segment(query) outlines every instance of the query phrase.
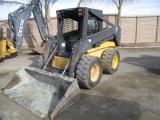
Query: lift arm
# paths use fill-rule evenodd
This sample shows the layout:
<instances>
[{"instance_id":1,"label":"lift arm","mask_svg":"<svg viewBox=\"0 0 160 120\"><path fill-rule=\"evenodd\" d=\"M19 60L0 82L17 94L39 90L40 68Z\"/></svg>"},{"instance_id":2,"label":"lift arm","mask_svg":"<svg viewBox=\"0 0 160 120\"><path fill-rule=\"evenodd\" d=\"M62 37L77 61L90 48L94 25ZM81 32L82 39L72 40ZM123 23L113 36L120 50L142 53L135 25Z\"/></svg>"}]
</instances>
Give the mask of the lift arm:
<instances>
[{"instance_id":1,"label":"lift arm","mask_svg":"<svg viewBox=\"0 0 160 120\"><path fill-rule=\"evenodd\" d=\"M41 4L40 0L32 0L31 2L25 5L23 5L19 8L13 12L8 15L8 22L9 26L13 32L14 33L14 37L13 42L15 49L18 50L21 48L23 40L24 32L24 30L26 26L26 24L28 20L31 15L32 12L33 14L35 19L38 27L38 29L40 33L41 37L43 41L43 42L47 41L50 36L47 32L46 28L45 27L45 20L42 13L42 2Z\"/></svg>"}]
</instances>

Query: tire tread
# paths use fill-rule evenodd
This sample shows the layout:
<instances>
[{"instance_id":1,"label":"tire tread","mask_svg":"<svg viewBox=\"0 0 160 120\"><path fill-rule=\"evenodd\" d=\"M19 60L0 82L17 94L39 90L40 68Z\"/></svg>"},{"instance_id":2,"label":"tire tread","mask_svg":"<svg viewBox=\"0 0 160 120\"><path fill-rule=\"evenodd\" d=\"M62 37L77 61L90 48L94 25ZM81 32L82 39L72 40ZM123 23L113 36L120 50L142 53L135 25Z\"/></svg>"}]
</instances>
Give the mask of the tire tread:
<instances>
[{"instance_id":1,"label":"tire tread","mask_svg":"<svg viewBox=\"0 0 160 120\"><path fill-rule=\"evenodd\" d=\"M103 53L101 59L103 67L103 72L108 74L112 74L116 72L119 66L119 63L116 69L113 69L112 67L112 63L113 55L116 53L118 56L119 58L119 53L117 49L106 49Z\"/></svg>"}]
</instances>

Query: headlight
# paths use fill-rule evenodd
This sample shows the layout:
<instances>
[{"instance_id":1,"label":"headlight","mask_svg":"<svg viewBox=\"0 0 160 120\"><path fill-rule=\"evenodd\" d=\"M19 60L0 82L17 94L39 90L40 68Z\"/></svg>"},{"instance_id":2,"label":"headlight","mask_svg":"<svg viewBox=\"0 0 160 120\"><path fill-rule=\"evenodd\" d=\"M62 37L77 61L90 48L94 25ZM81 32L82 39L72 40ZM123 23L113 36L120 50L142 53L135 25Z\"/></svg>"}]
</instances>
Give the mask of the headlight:
<instances>
[{"instance_id":1,"label":"headlight","mask_svg":"<svg viewBox=\"0 0 160 120\"><path fill-rule=\"evenodd\" d=\"M65 47L66 45L67 44L63 43L62 42L61 47Z\"/></svg>"}]
</instances>

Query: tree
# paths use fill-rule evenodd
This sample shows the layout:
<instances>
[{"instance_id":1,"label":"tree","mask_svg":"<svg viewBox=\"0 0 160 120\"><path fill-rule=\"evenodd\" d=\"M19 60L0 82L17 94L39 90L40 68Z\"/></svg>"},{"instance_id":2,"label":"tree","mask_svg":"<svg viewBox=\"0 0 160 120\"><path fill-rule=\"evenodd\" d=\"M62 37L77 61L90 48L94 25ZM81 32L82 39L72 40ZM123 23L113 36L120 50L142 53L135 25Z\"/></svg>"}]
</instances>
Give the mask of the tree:
<instances>
[{"instance_id":1,"label":"tree","mask_svg":"<svg viewBox=\"0 0 160 120\"><path fill-rule=\"evenodd\" d=\"M5 3L14 4L24 4L24 3L16 1L8 1L0 0L0 4L7 4Z\"/></svg>"},{"instance_id":2,"label":"tree","mask_svg":"<svg viewBox=\"0 0 160 120\"><path fill-rule=\"evenodd\" d=\"M120 25L121 23L121 14L122 6L125 4L132 3L137 1L139 0L79 0L78 6L79 5L80 7L80 4L88 2L92 3L95 2L99 1L103 2L107 2L107 4L111 5L115 5L116 6L118 11L118 15L116 16L118 16L117 20L117 24Z\"/></svg>"},{"instance_id":3,"label":"tree","mask_svg":"<svg viewBox=\"0 0 160 120\"><path fill-rule=\"evenodd\" d=\"M50 28L50 19L51 21L50 15L50 11L53 5L57 0L41 0L43 6L45 11L46 25L46 27L49 34Z\"/></svg>"},{"instance_id":4,"label":"tree","mask_svg":"<svg viewBox=\"0 0 160 120\"><path fill-rule=\"evenodd\" d=\"M79 8L81 4L81 3L85 1L82 0L79 0L78 5Z\"/></svg>"},{"instance_id":5,"label":"tree","mask_svg":"<svg viewBox=\"0 0 160 120\"><path fill-rule=\"evenodd\" d=\"M53 5L57 0L40 0L44 8L45 13L46 25L47 30L48 34L50 30L50 18L51 20L50 15L50 11ZM23 3L19 2L12 0L14 1L10 1L0 0L0 4L7 4L5 3L14 4L25 4ZM28 0L26 1L30 1L32 0Z\"/></svg>"}]
</instances>

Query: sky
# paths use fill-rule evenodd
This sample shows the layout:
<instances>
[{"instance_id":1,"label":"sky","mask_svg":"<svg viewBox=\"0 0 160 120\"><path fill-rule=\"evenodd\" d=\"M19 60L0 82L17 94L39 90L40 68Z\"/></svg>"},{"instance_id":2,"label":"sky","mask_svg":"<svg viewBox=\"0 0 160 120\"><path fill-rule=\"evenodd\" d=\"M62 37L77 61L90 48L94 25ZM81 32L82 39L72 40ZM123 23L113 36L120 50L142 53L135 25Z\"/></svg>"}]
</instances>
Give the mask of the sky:
<instances>
[{"instance_id":1,"label":"sky","mask_svg":"<svg viewBox=\"0 0 160 120\"><path fill-rule=\"evenodd\" d=\"M152 16L156 15L160 15L160 0L138 0L140 1L135 3L124 5L122 9L122 16L147 16L152 15ZM56 16L56 10L58 10L68 8L72 8L77 7L78 1L79 0L58 0L53 6L51 10L51 16L54 17ZM103 13L106 14L117 14L117 10L115 6L109 6L106 4L102 4L98 3L100 4L94 4L82 5L84 6L97 9L103 10ZM7 4L5 5L1 5L0 8L0 20L6 20L8 15L8 13L12 12L21 6L19 5L15 5ZM20 2L26 3L29 1L27 0L21 0L22 1ZM20 0L14 0L16 1L20 1Z\"/></svg>"}]
</instances>

